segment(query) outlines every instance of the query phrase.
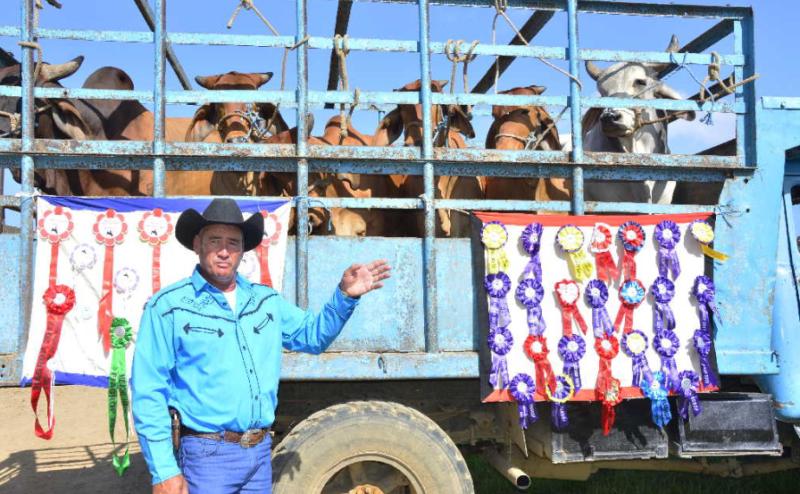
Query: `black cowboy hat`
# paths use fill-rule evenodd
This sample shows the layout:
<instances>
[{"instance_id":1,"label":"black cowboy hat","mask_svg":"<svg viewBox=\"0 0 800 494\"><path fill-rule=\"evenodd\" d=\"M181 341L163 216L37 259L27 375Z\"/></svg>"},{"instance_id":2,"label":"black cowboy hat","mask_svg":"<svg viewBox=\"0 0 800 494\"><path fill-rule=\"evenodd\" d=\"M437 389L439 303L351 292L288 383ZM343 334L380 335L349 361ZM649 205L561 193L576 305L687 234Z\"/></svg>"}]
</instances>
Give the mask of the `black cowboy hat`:
<instances>
[{"instance_id":1,"label":"black cowboy hat","mask_svg":"<svg viewBox=\"0 0 800 494\"><path fill-rule=\"evenodd\" d=\"M245 221L238 205L234 200L225 198L218 198L211 201L202 214L192 208L188 209L181 214L177 221L175 229L175 235L178 241L188 249L193 250L193 240L203 227L214 224L222 224L235 226L241 229L243 236L243 250L248 251L256 247L262 241L264 226L262 214L254 214Z\"/></svg>"}]
</instances>

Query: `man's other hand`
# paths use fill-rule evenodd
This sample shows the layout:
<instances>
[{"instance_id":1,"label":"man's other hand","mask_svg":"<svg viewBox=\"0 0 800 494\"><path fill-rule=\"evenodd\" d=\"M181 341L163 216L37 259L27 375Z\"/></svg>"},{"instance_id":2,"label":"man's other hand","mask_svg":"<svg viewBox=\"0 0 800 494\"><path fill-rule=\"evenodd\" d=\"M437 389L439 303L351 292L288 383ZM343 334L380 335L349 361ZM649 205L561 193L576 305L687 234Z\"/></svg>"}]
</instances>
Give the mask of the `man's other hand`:
<instances>
[{"instance_id":1,"label":"man's other hand","mask_svg":"<svg viewBox=\"0 0 800 494\"><path fill-rule=\"evenodd\" d=\"M377 260L367 264L352 264L343 274L339 287L347 296L356 298L373 290L383 287L382 281L390 277L390 272L391 268L388 264L386 260Z\"/></svg>"},{"instance_id":2,"label":"man's other hand","mask_svg":"<svg viewBox=\"0 0 800 494\"><path fill-rule=\"evenodd\" d=\"M181 475L177 475L153 486L152 494L188 494L188 486L183 476Z\"/></svg>"}]
</instances>

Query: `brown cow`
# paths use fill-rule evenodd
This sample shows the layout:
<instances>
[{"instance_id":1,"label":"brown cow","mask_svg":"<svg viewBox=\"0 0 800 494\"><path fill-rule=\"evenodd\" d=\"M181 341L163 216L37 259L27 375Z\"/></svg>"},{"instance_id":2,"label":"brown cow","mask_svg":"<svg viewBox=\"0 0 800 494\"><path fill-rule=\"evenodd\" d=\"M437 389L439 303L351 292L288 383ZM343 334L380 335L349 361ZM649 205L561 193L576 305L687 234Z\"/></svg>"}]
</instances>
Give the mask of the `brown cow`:
<instances>
[{"instance_id":1,"label":"brown cow","mask_svg":"<svg viewBox=\"0 0 800 494\"><path fill-rule=\"evenodd\" d=\"M494 120L487 133L485 149L513 150L528 150L532 149L549 150L561 150L557 127L546 109L538 106L526 105L524 106L493 106L492 113ZM569 184L563 178L542 178L536 177L524 178L486 177L486 199L535 200L539 201L558 200L568 200L570 196ZM525 87L518 87L499 93L513 95L539 95L546 91L544 87L532 85Z\"/></svg>"},{"instance_id":2,"label":"brown cow","mask_svg":"<svg viewBox=\"0 0 800 494\"><path fill-rule=\"evenodd\" d=\"M386 116L379 127L389 144L404 134L404 146L420 146L422 142L422 108L420 103L416 105L400 105ZM445 111L441 105L433 105L431 115L433 128L436 129L432 144L436 147L467 148L462 135L471 138L476 136L467 116L460 107L454 107L448 111L449 114L445 128L437 129L444 120ZM482 177L455 177L443 176L435 178L437 198L454 199L478 199L484 197ZM469 220L466 215L448 210L438 209L437 235L460 237L469 235L470 227ZM393 176L392 178L405 197L420 197L424 191L424 182L422 176ZM405 222L405 233L414 236L421 236L424 231L424 215L415 212L416 220L410 223ZM419 91L421 87L421 80L416 80L395 91ZM441 92L448 81L432 80L430 89L434 92ZM377 145L388 145L381 141Z\"/></svg>"}]
</instances>

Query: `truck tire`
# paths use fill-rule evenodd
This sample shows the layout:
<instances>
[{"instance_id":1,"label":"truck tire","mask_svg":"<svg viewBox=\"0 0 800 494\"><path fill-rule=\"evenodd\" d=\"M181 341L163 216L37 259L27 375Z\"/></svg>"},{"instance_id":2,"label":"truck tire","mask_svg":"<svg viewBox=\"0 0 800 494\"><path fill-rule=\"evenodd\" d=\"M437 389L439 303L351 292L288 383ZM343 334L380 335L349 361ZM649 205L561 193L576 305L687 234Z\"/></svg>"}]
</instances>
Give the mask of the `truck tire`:
<instances>
[{"instance_id":1,"label":"truck tire","mask_svg":"<svg viewBox=\"0 0 800 494\"><path fill-rule=\"evenodd\" d=\"M474 490L469 470L459 450L447 434L429 418L416 410L396 403L376 401L356 401L335 405L315 413L292 429L275 449L273 455L273 494L323 494L342 493L365 494L473 494Z\"/></svg>"}]
</instances>

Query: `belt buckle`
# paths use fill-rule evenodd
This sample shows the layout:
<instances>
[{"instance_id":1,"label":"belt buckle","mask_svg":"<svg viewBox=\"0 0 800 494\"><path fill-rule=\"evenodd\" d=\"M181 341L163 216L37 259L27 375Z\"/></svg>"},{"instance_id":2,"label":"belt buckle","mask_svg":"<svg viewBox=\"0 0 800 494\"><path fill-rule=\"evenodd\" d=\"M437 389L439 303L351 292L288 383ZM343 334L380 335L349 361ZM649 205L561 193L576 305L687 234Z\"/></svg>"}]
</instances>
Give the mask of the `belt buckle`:
<instances>
[{"instance_id":1,"label":"belt buckle","mask_svg":"<svg viewBox=\"0 0 800 494\"><path fill-rule=\"evenodd\" d=\"M260 441L255 442L254 440L257 435L262 430L258 429L249 429L244 432L240 438L239 443L241 447L246 449L257 445Z\"/></svg>"}]
</instances>

